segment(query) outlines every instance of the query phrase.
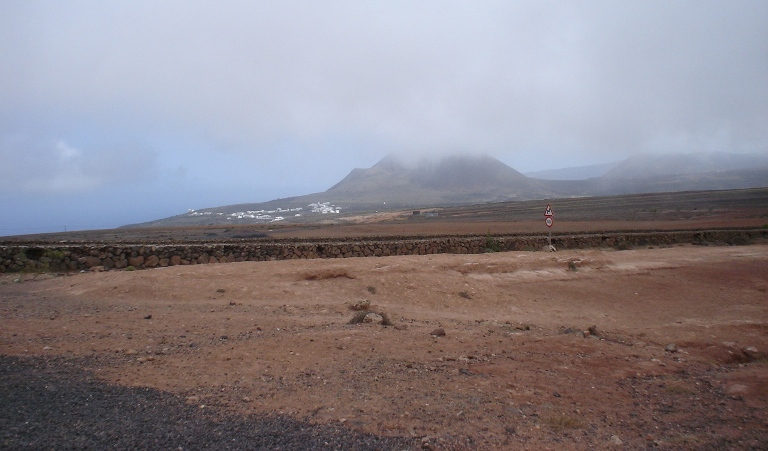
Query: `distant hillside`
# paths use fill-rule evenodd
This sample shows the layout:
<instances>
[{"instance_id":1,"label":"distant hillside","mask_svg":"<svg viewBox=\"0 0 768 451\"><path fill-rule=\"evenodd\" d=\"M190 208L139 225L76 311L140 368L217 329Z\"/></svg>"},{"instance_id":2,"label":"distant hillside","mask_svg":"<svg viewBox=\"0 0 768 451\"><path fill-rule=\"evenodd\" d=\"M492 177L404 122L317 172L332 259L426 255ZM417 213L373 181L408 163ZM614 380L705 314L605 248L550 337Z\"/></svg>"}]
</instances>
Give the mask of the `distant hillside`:
<instances>
[{"instance_id":1,"label":"distant hillside","mask_svg":"<svg viewBox=\"0 0 768 451\"><path fill-rule=\"evenodd\" d=\"M597 164L593 165L573 167L558 169L530 172L524 173L527 177L546 180L583 180L600 177L606 174L606 173L620 164L620 162Z\"/></svg>"},{"instance_id":2,"label":"distant hillside","mask_svg":"<svg viewBox=\"0 0 768 451\"><path fill-rule=\"evenodd\" d=\"M677 176L695 174L714 173L726 171L736 171L746 169L768 168L768 156L755 154L735 154L720 152L704 152L691 154L647 155L633 156L622 162L602 176L607 179L646 179L667 176Z\"/></svg>"},{"instance_id":3,"label":"distant hillside","mask_svg":"<svg viewBox=\"0 0 768 451\"><path fill-rule=\"evenodd\" d=\"M717 190L768 187L768 156L749 154L700 153L685 155L639 156L630 158L610 169L603 176L577 180L538 179L528 177L490 156L452 156L439 159L424 159L414 163L407 163L393 156L387 156L370 168L353 170L342 180L324 192L258 203L230 205L189 212L181 215L126 227L159 227L287 221L294 222L311 222L335 217L339 212L374 211L461 205L537 199L703 190Z\"/></svg>"},{"instance_id":4,"label":"distant hillside","mask_svg":"<svg viewBox=\"0 0 768 451\"><path fill-rule=\"evenodd\" d=\"M351 208L377 208L385 204L392 206L435 206L511 200L521 200L545 197L554 193L536 181L523 175L496 159L488 156L453 156L438 160L425 159L415 164L406 164L389 155L370 169L355 169L346 177L323 194L337 204L343 204Z\"/></svg>"}]
</instances>

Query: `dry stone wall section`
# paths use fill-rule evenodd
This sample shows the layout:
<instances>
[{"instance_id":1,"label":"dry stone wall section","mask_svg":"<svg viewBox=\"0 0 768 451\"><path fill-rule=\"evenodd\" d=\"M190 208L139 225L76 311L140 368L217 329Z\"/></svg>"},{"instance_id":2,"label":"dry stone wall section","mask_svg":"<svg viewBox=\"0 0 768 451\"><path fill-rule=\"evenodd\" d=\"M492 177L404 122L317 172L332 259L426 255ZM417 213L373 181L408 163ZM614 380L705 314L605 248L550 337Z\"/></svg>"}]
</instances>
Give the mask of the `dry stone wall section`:
<instances>
[{"instance_id":1,"label":"dry stone wall section","mask_svg":"<svg viewBox=\"0 0 768 451\"><path fill-rule=\"evenodd\" d=\"M395 237L375 239L319 240L258 240L222 243L120 244L74 244L70 243L50 244L12 244L0 246L0 273L27 271L43 272L48 271L63 272L144 269L182 265L299 259L368 257L436 254L440 253L469 254L504 251L541 250L547 245L547 238L542 236L517 236L504 236ZM627 249L646 246L667 246L679 244L711 244L724 245L747 244L768 241L768 229L745 230L615 233L552 236L553 245L559 249L600 248Z\"/></svg>"}]
</instances>

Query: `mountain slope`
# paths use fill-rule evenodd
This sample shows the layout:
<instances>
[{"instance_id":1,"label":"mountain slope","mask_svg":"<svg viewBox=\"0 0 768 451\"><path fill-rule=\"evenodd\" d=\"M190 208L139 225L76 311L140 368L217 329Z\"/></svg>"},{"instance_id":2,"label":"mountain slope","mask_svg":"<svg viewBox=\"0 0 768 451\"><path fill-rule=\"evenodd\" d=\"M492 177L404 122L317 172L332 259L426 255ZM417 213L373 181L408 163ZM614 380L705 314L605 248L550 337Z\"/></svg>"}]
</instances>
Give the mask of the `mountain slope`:
<instances>
[{"instance_id":1,"label":"mountain slope","mask_svg":"<svg viewBox=\"0 0 768 451\"><path fill-rule=\"evenodd\" d=\"M370 168L352 170L346 177L324 192L258 203L241 204L210 208L133 226L154 227L249 223L277 220L311 221L340 209L345 212L418 208L550 198L585 197L640 193L751 188L768 186L768 156L749 154L702 153L686 155L638 156L624 161L602 176L581 180L546 180L529 178L491 156L453 156L440 159L424 159L414 162L405 162L393 156L387 156ZM329 204L312 212L308 205L318 203ZM255 217L266 215L267 219Z\"/></svg>"},{"instance_id":2,"label":"mountain slope","mask_svg":"<svg viewBox=\"0 0 768 451\"><path fill-rule=\"evenodd\" d=\"M768 167L768 156L753 154L734 154L722 152L703 152L690 154L648 155L639 155L631 157L621 163L606 173L603 177L607 179L643 179L667 176L677 176L689 174L700 174Z\"/></svg>"},{"instance_id":3,"label":"mountain slope","mask_svg":"<svg viewBox=\"0 0 768 451\"><path fill-rule=\"evenodd\" d=\"M527 177L535 179L550 180L584 180L603 176L609 171L619 165L620 162L608 163L548 170L530 172L524 173Z\"/></svg>"},{"instance_id":4,"label":"mountain slope","mask_svg":"<svg viewBox=\"0 0 768 451\"><path fill-rule=\"evenodd\" d=\"M478 202L531 199L554 194L536 181L528 178L496 159L488 156L454 156L436 160L425 159L413 164L406 164L389 155L369 169L355 169L348 176L325 192L333 202L361 208L365 206L389 205L410 206L445 205Z\"/></svg>"}]
</instances>

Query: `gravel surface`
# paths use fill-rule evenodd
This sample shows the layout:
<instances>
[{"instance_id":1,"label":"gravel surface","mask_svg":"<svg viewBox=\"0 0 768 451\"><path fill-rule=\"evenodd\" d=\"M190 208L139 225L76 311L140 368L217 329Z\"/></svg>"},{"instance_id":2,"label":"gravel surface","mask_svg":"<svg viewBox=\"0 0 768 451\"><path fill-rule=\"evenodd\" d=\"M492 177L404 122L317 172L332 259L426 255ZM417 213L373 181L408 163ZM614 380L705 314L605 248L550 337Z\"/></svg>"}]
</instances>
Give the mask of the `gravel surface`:
<instances>
[{"instance_id":1,"label":"gravel surface","mask_svg":"<svg viewBox=\"0 0 768 451\"><path fill-rule=\"evenodd\" d=\"M409 440L358 433L342 427L313 425L277 415L263 416L235 416L214 408L188 405L182 399L155 389L125 387L103 383L81 369L78 361L60 358L23 358L0 356L0 448L5 449L206 449L229 450L252 449L287 450L332 449L356 450L415 449L415 444Z\"/></svg>"}]
</instances>

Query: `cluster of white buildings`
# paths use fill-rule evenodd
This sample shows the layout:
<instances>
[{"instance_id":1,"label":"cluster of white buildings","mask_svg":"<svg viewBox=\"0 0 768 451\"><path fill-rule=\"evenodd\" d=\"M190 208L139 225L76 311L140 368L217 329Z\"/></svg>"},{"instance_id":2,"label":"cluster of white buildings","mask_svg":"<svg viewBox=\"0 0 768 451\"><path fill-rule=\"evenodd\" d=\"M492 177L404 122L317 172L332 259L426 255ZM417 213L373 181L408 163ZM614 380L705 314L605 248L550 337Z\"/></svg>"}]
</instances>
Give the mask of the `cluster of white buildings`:
<instances>
[{"instance_id":1,"label":"cluster of white buildings","mask_svg":"<svg viewBox=\"0 0 768 451\"><path fill-rule=\"evenodd\" d=\"M220 216L224 214L222 213L218 213L209 211L203 212L199 212L190 209L189 212L189 216L207 216L216 215Z\"/></svg>"},{"instance_id":2,"label":"cluster of white buildings","mask_svg":"<svg viewBox=\"0 0 768 451\"><path fill-rule=\"evenodd\" d=\"M259 221L270 222L285 221L285 216L276 214L294 213L294 217L301 217L302 207L288 209L280 208L273 210L246 211L231 213L226 216L227 220L253 219ZM330 202L322 202L309 204L310 212L322 214L336 214L340 213L340 208L330 204ZM223 216L224 213L208 211L200 212L190 209L187 216Z\"/></svg>"},{"instance_id":3,"label":"cluster of white buildings","mask_svg":"<svg viewBox=\"0 0 768 451\"><path fill-rule=\"evenodd\" d=\"M286 218L283 216L272 216L277 213L299 212L304 208L298 207L299 208L287 209L279 208L275 210L263 210L239 212L232 213L227 216L227 219L231 220L236 219L255 219L270 222L282 221ZM298 213L294 216L302 216Z\"/></svg>"},{"instance_id":4,"label":"cluster of white buildings","mask_svg":"<svg viewBox=\"0 0 768 451\"><path fill-rule=\"evenodd\" d=\"M340 208L333 205L328 202L323 202L321 203L313 203L309 204L310 209L311 207L311 212L315 213L326 214L336 214L340 213Z\"/></svg>"}]
</instances>

